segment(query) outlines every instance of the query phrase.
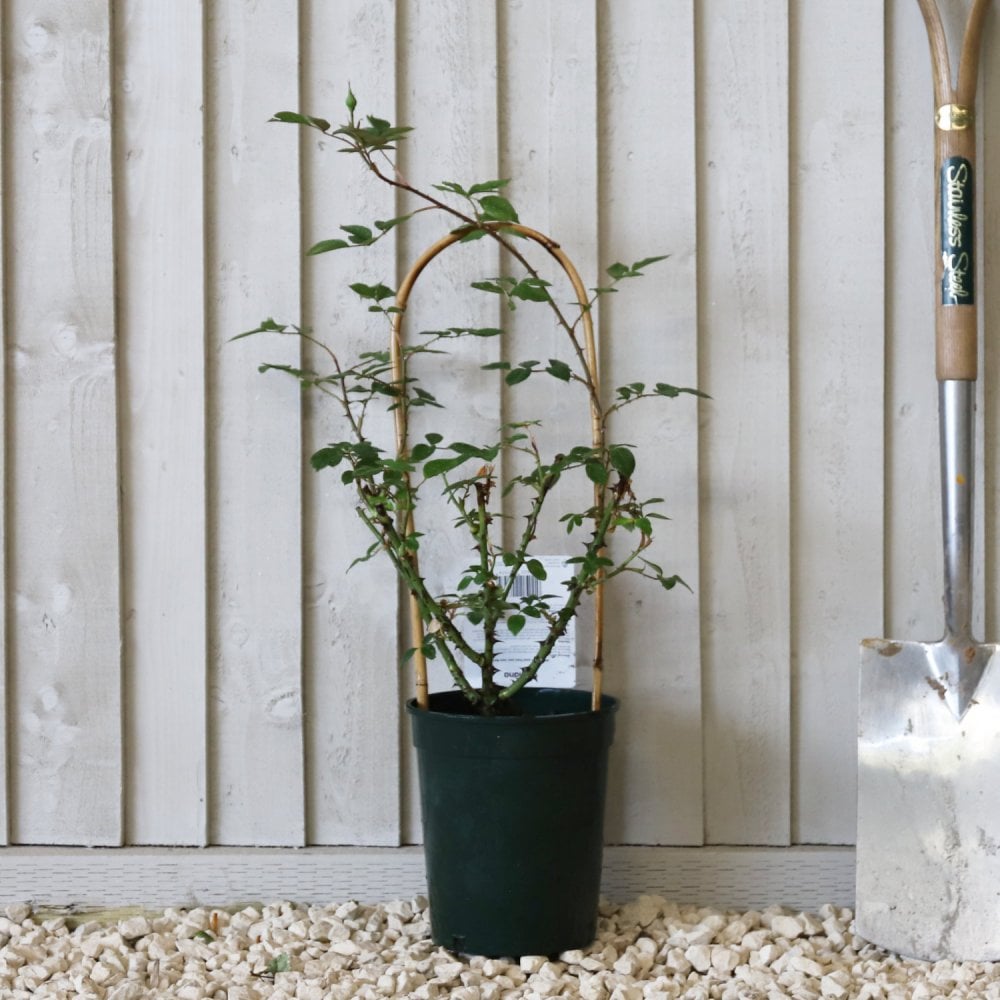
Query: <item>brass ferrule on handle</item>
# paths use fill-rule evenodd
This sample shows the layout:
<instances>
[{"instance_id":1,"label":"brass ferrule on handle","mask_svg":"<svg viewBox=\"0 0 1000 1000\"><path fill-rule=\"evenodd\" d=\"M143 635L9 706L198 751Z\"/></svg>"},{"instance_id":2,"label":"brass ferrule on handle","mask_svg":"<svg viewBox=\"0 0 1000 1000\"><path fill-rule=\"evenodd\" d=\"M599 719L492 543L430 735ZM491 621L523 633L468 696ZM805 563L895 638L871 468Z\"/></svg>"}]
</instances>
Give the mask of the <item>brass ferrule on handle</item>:
<instances>
[{"instance_id":1,"label":"brass ferrule on handle","mask_svg":"<svg viewBox=\"0 0 1000 1000\"><path fill-rule=\"evenodd\" d=\"M936 372L938 381L975 381L978 375L977 311L975 292L975 171L976 159L975 102L983 24L990 0L973 0L966 22L957 80L953 80L946 34L936 0L917 0L926 25L932 60L935 115L935 163L937 179L936 245L939 250L936 266Z\"/></svg>"}]
</instances>

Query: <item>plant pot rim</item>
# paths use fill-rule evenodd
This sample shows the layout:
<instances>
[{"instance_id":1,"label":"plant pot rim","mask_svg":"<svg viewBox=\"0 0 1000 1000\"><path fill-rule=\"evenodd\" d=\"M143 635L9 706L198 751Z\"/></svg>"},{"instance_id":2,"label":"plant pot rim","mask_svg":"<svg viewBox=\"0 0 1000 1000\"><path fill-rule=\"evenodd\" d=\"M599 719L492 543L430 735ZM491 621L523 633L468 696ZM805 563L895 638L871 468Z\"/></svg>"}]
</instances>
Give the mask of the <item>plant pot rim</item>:
<instances>
[{"instance_id":1,"label":"plant pot rim","mask_svg":"<svg viewBox=\"0 0 1000 1000\"><path fill-rule=\"evenodd\" d=\"M527 720L535 724L543 724L548 720L556 721L596 714L616 713L620 706L619 698L606 694L601 694L601 713L594 713L590 706L591 691L571 688L528 687L513 696L514 703L554 699L562 695L574 697L581 703L580 707L567 710L534 712L527 710L518 715L506 715L486 716L479 714L460 691L454 690L434 692L430 695L430 703L428 709L421 709L414 698L408 699L405 704L406 712L412 716L430 714L440 719L449 717L459 721L475 720L483 724L504 726L522 724ZM436 700L440 707L435 707Z\"/></svg>"}]
</instances>

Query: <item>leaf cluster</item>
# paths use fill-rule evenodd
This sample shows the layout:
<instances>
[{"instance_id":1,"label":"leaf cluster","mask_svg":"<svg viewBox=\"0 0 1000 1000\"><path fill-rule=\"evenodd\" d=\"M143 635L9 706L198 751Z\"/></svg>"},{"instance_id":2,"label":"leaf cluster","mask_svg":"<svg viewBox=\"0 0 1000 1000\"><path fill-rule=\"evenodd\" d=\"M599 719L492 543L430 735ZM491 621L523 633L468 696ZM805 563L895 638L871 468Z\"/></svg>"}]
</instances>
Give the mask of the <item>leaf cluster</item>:
<instances>
[{"instance_id":1,"label":"leaf cluster","mask_svg":"<svg viewBox=\"0 0 1000 1000\"><path fill-rule=\"evenodd\" d=\"M278 112L272 120L317 130L338 143L340 151L358 156L365 169L412 200L411 211L397 217L339 226L339 234L310 246L307 255L369 248L421 212L436 212L463 241L487 238L497 241L512 264L503 274L471 281L471 291L499 297L511 311L524 303L543 308L566 337L565 358L494 361L481 367L501 373L504 384L513 388L538 375L583 390L597 420L600 437L549 457L539 448L537 421L503 425L492 440L472 442L438 431L427 431L420 440L403 448L370 437L367 417L374 402L405 415L411 407L447 408L414 375L419 363L444 364L457 341L501 336L501 328L454 326L423 332L417 343L398 351L369 350L349 362L301 328L269 318L245 334L292 334L317 346L327 363L322 371L284 364L263 364L259 368L295 377L305 389L326 394L343 415L343 434L310 456L315 471L336 470L343 484L354 491L358 516L371 532L371 544L354 562L387 556L419 609L424 624L423 657L442 659L468 700L487 714L533 679L587 596L616 576L633 573L670 590L684 581L648 558L662 498L638 499L634 490L639 448L608 439L609 416L642 399L703 395L697 390L660 382L630 382L616 388L612 401L605 401L584 350L580 325L601 295L617 292L620 281L641 277L647 268L667 258L663 254L606 267L607 281L571 311L557 301L551 284L527 257L518 239L519 214L508 197L508 179L494 179L468 184L446 179L421 190L401 177L392 154L412 130L373 115L358 117L356 97L347 93L348 122L335 128L327 120L295 112ZM573 545L571 577L562 594L515 593L514 582L523 573L542 583L548 575L534 548L538 530L558 483L575 480L582 488L568 494L593 498L579 509L556 513ZM419 567L419 553L427 539L415 528L415 513L424 503L444 502L472 554L453 591L433 593ZM544 625L544 636L531 662L512 685L498 683L495 656L505 634L518 635L531 619ZM365 280L349 284L370 312L383 314L390 323L397 319L396 291L385 282ZM508 496L520 494L523 516L511 542ZM523 471L499 483L496 470L516 454ZM478 685L466 678L463 659L479 669ZM617 533L629 541L612 556L610 542ZM453 416L441 430L457 426Z\"/></svg>"}]
</instances>

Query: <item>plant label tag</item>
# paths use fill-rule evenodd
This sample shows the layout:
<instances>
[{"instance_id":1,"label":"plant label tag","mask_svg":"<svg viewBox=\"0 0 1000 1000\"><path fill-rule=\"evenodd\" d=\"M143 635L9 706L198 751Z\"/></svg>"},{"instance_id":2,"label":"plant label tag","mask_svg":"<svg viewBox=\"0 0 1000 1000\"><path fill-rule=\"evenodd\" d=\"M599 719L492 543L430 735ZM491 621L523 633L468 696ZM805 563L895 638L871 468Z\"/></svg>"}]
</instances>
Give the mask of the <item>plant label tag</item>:
<instances>
[{"instance_id":1,"label":"plant label tag","mask_svg":"<svg viewBox=\"0 0 1000 1000\"><path fill-rule=\"evenodd\" d=\"M548 632L549 626L545 618L526 617L524 627L516 636L502 623L498 629L498 643L495 661L497 669L496 682L504 686L513 683L530 663ZM511 592L512 598L533 595L546 598L550 614L558 614L565 606L567 600L566 587L573 575L573 568L564 556L540 556L535 558L543 567L547 577L543 580L537 579L525 567L516 575ZM576 618L574 617L531 683L551 687L574 687L576 683ZM479 684L478 670L472 663L465 663L465 673L473 683ZM497 583L505 587L511 577L497 574Z\"/></svg>"}]
</instances>

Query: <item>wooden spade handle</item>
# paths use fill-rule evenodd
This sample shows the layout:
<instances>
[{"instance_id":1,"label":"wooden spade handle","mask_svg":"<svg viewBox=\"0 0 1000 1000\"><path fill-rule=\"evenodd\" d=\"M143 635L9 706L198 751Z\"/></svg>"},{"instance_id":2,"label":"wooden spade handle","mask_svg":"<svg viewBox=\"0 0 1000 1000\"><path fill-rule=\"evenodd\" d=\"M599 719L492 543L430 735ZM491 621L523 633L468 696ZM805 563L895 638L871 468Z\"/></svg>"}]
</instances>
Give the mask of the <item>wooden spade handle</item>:
<instances>
[{"instance_id":1,"label":"wooden spade handle","mask_svg":"<svg viewBox=\"0 0 1000 1000\"><path fill-rule=\"evenodd\" d=\"M983 24L990 0L973 0L966 22L956 87L953 81L946 35L936 0L917 0L926 25L931 51L935 106L935 165L938 178L936 224L938 254L936 277L939 291L936 303L936 372L938 380L976 380L978 372L977 315L975 300L975 173L976 149L974 112Z\"/></svg>"}]
</instances>

